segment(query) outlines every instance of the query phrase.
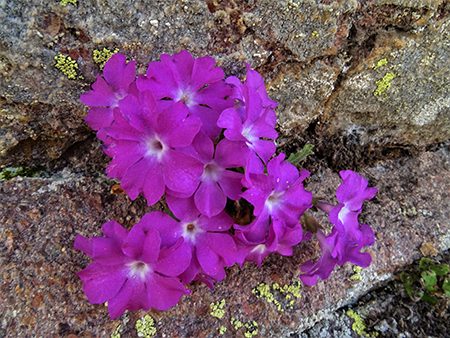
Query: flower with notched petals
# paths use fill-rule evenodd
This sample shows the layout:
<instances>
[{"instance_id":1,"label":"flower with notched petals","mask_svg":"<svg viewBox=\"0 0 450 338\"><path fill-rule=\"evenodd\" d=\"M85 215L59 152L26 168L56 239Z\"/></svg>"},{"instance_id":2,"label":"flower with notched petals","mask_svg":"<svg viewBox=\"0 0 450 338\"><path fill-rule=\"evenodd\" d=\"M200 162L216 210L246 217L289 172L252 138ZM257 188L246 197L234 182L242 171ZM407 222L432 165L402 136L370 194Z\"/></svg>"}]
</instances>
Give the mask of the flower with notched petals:
<instances>
[{"instance_id":1,"label":"flower with notched petals","mask_svg":"<svg viewBox=\"0 0 450 338\"><path fill-rule=\"evenodd\" d=\"M102 230L106 237L94 237L90 240L78 234L74 244L75 249L83 251L95 261L77 275L84 281L83 290L91 303L96 304L108 302L108 308L112 319L120 317L126 310L137 311L141 309L148 311L151 307L161 310L166 310L175 305L184 293L189 295L190 291L185 289L177 276L183 272L188 267L191 257L189 245L181 238L170 244L162 238L157 230L151 229L144 230L138 223L131 231L126 230L113 220L104 224Z\"/></svg>"}]
</instances>

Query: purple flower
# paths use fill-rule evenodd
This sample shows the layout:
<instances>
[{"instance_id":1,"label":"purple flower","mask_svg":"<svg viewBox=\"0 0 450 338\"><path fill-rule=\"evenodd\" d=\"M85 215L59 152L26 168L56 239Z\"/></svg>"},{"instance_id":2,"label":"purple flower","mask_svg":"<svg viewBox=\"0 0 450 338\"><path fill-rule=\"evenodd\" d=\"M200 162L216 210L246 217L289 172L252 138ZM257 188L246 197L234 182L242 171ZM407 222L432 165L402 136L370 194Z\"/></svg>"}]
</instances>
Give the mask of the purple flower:
<instances>
[{"instance_id":1,"label":"purple flower","mask_svg":"<svg viewBox=\"0 0 450 338\"><path fill-rule=\"evenodd\" d=\"M254 262L256 264L260 267L263 259L273 252L286 256L290 256L294 253L292 247L301 242L303 237L303 230L300 225L293 228L286 227L282 220L278 219L273 219L270 225L267 238L258 242L253 242L247 238L248 232L236 230L234 238L237 246L238 256L237 261L242 269L243 262L248 261Z\"/></svg>"},{"instance_id":2,"label":"purple flower","mask_svg":"<svg viewBox=\"0 0 450 338\"><path fill-rule=\"evenodd\" d=\"M233 219L229 215L224 212L210 218L201 214L196 207L193 198L182 199L167 195L166 200L172 212L180 221L178 222L164 214L155 212L146 215L146 221L151 222L168 241L174 242L176 238L181 237L190 245L192 253L192 259L189 266L181 276L183 283L188 283L195 279L200 280L207 279L217 281L222 280L225 276L224 266L232 266L236 261L236 247L233 238L228 232L233 223Z\"/></svg>"},{"instance_id":3,"label":"purple flower","mask_svg":"<svg viewBox=\"0 0 450 338\"><path fill-rule=\"evenodd\" d=\"M250 174L250 181L245 180L243 184L250 188L241 195L254 206L254 215L257 217L251 225L245 226L241 226L235 225L235 228L246 231L246 238L254 243L263 241L267 236L271 218L280 220L287 226L291 228L300 227L299 223L299 219L304 211L311 207L312 193L305 190L302 183L305 178L309 176L310 172L303 170L299 173L296 167L290 163L284 161L285 155L281 154L269 161L267 167L268 175L258 172ZM263 170L262 166L257 170Z\"/></svg>"},{"instance_id":4,"label":"purple flower","mask_svg":"<svg viewBox=\"0 0 450 338\"><path fill-rule=\"evenodd\" d=\"M346 236L339 235L338 231L334 228L329 236L325 237L324 233L319 228L315 235L322 251L322 255L316 263L309 261L305 263L301 266L301 271L306 273L299 276L303 283L307 285L315 285L319 276L323 280L328 279L336 264L342 265L347 262L350 262L361 267L368 267L373 259L369 253L360 253L359 251L365 246L370 246L374 244L374 234L372 229L367 225L363 224L360 229L362 235L358 241L352 241Z\"/></svg>"},{"instance_id":5,"label":"purple flower","mask_svg":"<svg viewBox=\"0 0 450 338\"><path fill-rule=\"evenodd\" d=\"M85 119L86 123L94 130L98 130L102 128L110 126L114 119L113 111L115 107L118 107L118 102L130 93L137 95L138 93L134 80L136 75L135 68L135 60L126 64L126 56L122 54L118 53L112 56L106 63L103 72L106 81L99 75L97 75L97 80L92 86L92 90L80 96L80 99L84 104L92 107Z\"/></svg>"},{"instance_id":6,"label":"purple flower","mask_svg":"<svg viewBox=\"0 0 450 338\"><path fill-rule=\"evenodd\" d=\"M200 118L202 122L202 130L212 139L216 138L220 133L220 129L216 124L220 113L225 109L233 105L233 101L225 99L231 94L231 89L226 83L222 81L224 76L223 71L220 67L214 67L216 61L211 57L207 56L194 59L188 51L183 50L172 57L166 54L161 54L161 62L153 62L149 64L146 76L139 76L137 80L137 86L141 91L150 89L161 107L164 108L176 102L180 101L188 107L190 113Z\"/></svg>"},{"instance_id":7,"label":"purple flower","mask_svg":"<svg viewBox=\"0 0 450 338\"><path fill-rule=\"evenodd\" d=\"M244 141L251 150L257 154L266 163L275 152L277 146L272 142L261 138L277 139L278 134L274 128L276 123L276 114L271 108L277 107L275 103L267 97L262 79L255 71L251 71L247 65L248 70L247 77L247 81L243 84L236 78L228 78L227 82L234 85L233 93L233 97L241 102L237 107L225 109L220 116L217 122L218 127L226 128L224 135L227 139L235 141Z\"/></svg>"},{"instance_id":8,"label":"purple flower","mask_svg":"<svg viewBox=\"0 0 450 338\"><path fill-rule=\"evenodd\" d=\"M117 107L114 112L115 120L111 127L105 129L105 132L110 138L106 144L105 154L113 158L106 171L109 177L119 178L123 188L131 199L135 199L141 191L150 206L155 203L164 195L166 185L171 190L191 196L198 187L198 178L203 174L203 164L196 159L175 149L177 147L185 147L191 144L201 125L199 118L195 116L188 116L188 109L180 102L172 105L161 111L157 108L156 103L150 91L142 91L138 98L131 94L119 102L120 112Z\"/></svg>"},{"instance_id":9,"label":"purple flower","mask_svg":"<svg viewBox=\"0 0 450 338\"><path fill-rule=\"evenodd\" d=\"M341 204L333 208L329 215L330 222L332 222L340 233L346 233L351 239L358 239L360 236L359 227L359 223L357 218L361 210L364 200L370 200L375 196L378 190L374 187L368 188L368 181L361 176L350 170L345 171L341 171L340 175L343 181L336 191L336 197Z\"/></svg>"},{"instance_id":10,"label":"purple flower","mask_svg":"<svg viewBox=\"0 0 450 338\"><path fill-rule=\"evenodd\" d=\"M79 277L84 281L83 290L91 303L96 304L108 302L108 308L112 319L120 317L126 310L137 311L141 309L147 311L152 307L161 310L165 310L175 305L184 293L189 295L190 291L185 289L177 276L183 272L189 264L190 258L190 246L180 238L169 244L155 229L146 229L138 223L131 231L124 229L116 221L111 221L104 224L102 230L106 237L94 237L90 240L78 234L74 244L75 249L82 251L95 260L88 267L78 273Z\"/></svg>"},{"instance_id":11,"label":"purple flower","mask_svg":"<svg viewBox=\"0 0 450 338\"><path fill-rule=\"evenodd\" d=\"M226 205L227 197L233 200L239 200L243 187L241 182L244 175L233 171L225 170L228 168L241 167L245 165L248 154L248 149L243 142L235 142L224 139L219 142L214 151L214 144L205 133L199 132L194 139L191 146L179 149L184 153L188 154L202 162L204 166L202 175L199 179L199 186L194 196L195 203L200 212L209 217L217 215L223 211ZM173 192L168 193L180 197L190 197L181 195Z\"/></svg>"},{"instance_id":12,"label":"purple flower","mask_svg":"<svg viewBox=\"0 0 450 338\"><path fill-rule=\"evenodd\" d=\"M365 268L371 264L371 254L358 252L365 246L370 246L374 244L374 232L368 225L364 224L360 226L358 220L358 216L361 211L364 200L368 200L374 197L377 192L377 188L368 188L368 181L361 176L352 171L348 170L346 171L341 171L340 175L343 181L336 191L337 200L342 204L336 206L323 202L316 203L317 208L325 212L329 213L329 221L334 224L332 232L329 236L325 237L322 231L318 230L316 236L322 250L322 256L315 264L311 262L306 262L301 268L302 271L307 273L300 276L301 280L308 285L314 285L317 281L317 277L324 279L328 278L333 269L336 264L342 265L348 261Z\"/></svg>"}]
</instances>

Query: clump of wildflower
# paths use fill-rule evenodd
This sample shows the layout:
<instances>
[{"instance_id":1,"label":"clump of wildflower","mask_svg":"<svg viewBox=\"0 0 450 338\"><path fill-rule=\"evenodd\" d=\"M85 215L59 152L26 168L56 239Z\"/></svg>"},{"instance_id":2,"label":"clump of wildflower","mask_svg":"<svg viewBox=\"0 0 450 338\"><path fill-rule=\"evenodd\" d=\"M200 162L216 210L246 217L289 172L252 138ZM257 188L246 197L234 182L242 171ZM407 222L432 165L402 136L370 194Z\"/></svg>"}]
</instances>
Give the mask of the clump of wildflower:
<instances>
[{"instance_id":1,"label":"clump of wildflower","mask_svg":"<svg viewBox=\"0 0 450 338\"><path fill-rule=\"evenodd\" d=\"M340 204L336 206L320 201L313 203L316 208L328 213L334 227L328 236L321 230L321 226L304 212L313 206L312 193L304 189L303 182L311 174L305 170L299 171L282 153L275 156L276 120L276 103L268 97L262 77L247 64L247 80L243 83L236 77L223 78L223 72L211 57L194 58L186 50L171 56L163 54L160 62L150 62L146 75L135 78L135 62L126 62L126 57L118 53L111 56L103 70L104 79L98 76L90 91L81 96L82 102L91 107L86 120L104 143L104 152L113 159L106 170L109 177L117 178L130 198L135 199L141 193L151 206L164 196L173 217L160 211L149 212L129 232L113 220L103 226L104 237L86 238L78 234L74 247L83 251L95 261L78 273L84 283L83 288L90 302L103 303L107 301L111 317L116 318L126 310L155 309L164 310L176 304L183 294L190 294L182 285L198 279L213 290L213 283L225 278L225 267L250 261L260 265L269 253L292 255L294 246L314 234L322 250L322 257L315 263L307 262L301 268L305 273L299 277L307 285L315 284L318 278L327 279L335 265L348 261L363 267L370 265L371 256L359 250L374 243L374 231L367 225L360 225L357 219L364 201L373 198L377 189L367 187L368 182L352 171L341 171L343 182L335 194ZM253 214L247 225L236 224L226 211L227 200L238 200L242 198L251 204ZM256 324L248 334L253 336L257 331ZM298 221L303 217L305 230Z\"/></svg>"}]
</instances>

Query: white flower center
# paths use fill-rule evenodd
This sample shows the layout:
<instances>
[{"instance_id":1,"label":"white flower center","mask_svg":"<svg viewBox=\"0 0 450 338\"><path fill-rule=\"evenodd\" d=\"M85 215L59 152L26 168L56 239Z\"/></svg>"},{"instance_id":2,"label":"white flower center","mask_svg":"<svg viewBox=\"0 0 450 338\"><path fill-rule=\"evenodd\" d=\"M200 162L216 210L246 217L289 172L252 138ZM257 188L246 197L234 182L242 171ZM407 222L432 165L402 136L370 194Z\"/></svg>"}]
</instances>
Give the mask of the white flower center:
<instances>
[{"instance_id":1,"label":"white flower center","mask_svg":"<svg viewBox=\"0 0 450 338\"><path fill-rule=\"evenodd\" d=\"M145 279L145 277L150 270L151 270L149 266L145 263L141 261L136 261L126 264L129 266L130 270L128 276L130 278L136 278Z\"/></svg>"},{"instance_id":2,"label":"white flower center","mask_svg":"<svg viewBox=\"0 0 450 338\"><path fill-rule=\"evenodd\" d=\"M280 196L283 195L283 192L276 193L274 192L269 195L269 196L266 200L265 205L268 209L271 214L273 210L273 209L279 205L280 203Z\"/></svg>"},{"instance_id":3,"label":"white flower center","mask_svg":"<svg viewBox=\"0 0 450 338\"><path fill-rule=\"evenodd\" d=\"M194 96L192 92L191 93L188 89L182 90L180 89L178 93L177 100L174 101L176 101L180 100L186 105L189 107L195 104L194 99L193 101Z\"/></svg>"},{"instance_id":4,"label":"white flower center","mask_svg":"<svg viewBox=\"0 0 450 338\"><path fill-rule=\"evenodd\" d=\"M197 221L192 221L194 222L187 222L182 225L183 229L183 233L182 237L194 244L195 242L196 235L200 233L205 232L198 226Z\"/></svg>"},{"instance_id":5,"label":"white flower center","mask_svg":"<svg viewBox=\"0 0 450 338\"><path fill-rule=\"evenodd\" d=\"M156 136L152 138L147 140L146 144L147 152L146 151L146 156L156 156L160 161L162 157L167 148L161 140Z\"/></svg>"},{"instance_id":6,"label":"white flower center","mask_svg":"<svg viewBox=\"0 0 450 338\"><path fill-rule=\"evenodd\" d=\"M217 181L220 168L213 162L207 163L204 167L203 173L201 177L201 180L204 181L208 180Z\"/></svg>"},{"instance_id":7,"label":"white flower center","mask_svg":"<svg viewBox=\"0 0 450 338\"><path fill-rule=\"evenodd\" d=\"M250 251L253 252L258 252L259 254L263 254L265 252L266 248L267 247L263 244L261 244L257 246Z\"/></svg>"}]
</instances>

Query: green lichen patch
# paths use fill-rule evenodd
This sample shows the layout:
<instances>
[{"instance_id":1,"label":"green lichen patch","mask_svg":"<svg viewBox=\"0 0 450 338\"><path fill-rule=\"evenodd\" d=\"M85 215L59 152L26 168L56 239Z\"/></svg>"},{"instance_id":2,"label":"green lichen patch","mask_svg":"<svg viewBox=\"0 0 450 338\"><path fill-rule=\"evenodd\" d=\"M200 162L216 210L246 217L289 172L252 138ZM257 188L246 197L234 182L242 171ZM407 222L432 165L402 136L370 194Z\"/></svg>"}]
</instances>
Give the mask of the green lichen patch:
<instances>
[{"instance_id":1,"label":"green lichen patch","mask_svg":"<svg viewBox=\"0 0 450 338\"><path fill-rule=\"evenodd\" d=\"M156 333L156 329L154 326L154 321L152 317L146 314L143 318L139 319L136 323L135 328L138 334L138 337L149 338L155 335Z\"/></svg>"},{"instance_id":2,"label":"green lichen patch","mask_svg":"<svg viewBox=\"0 0 450 338\"><path fill-rule=\"evenodd\" d=\"M119 52L119 49L116 48L114 51L112 51L107 48L103 48L103 50L94 50L93 53L93 58L95 63L99 64L101 70L102 70L107 61L111 58L111 56Z\"/></svg>"},{"instance_id":3,"label":"green lichen patch","mask_svg":"<svg viewBox=\"0 0 450 338\"><path fill-rule=\"evenodd\" d=\"M361 267L354 265L353 267L353 271L356 273L350 276L350 280L357 281L361 281L362 279L361 273L362 269Z\"/></svg>"},{"instance_id":4,"label":"green lichen patch","mask_svg":"<svg viewBox=\"0 0 450 338\"><path fill-rule=\"evenodd\" d=\"M216 329L218 330L220 335L223 335L227 330L227 328L222 325L223 326L221 326L218 328Z\"/></svg>"},{"instance_id":5,"label":"green lichen patch","mask_svg":"<svg viewBox=\"0 0 450 338\"><path fill-rule=\"evenodd\" d=\"M211 316L221 319L224 316L225 312L223 309L226 304L225 299L221 299L223 300L221 302L213 303L210 304L210 307L212 311L210 314L211 314Z\"/></svg>"},{"instance_id":6,"label":"green lichen patch","mask_svg":"<svg viewBox=\"0 0 450 338\"><path fill-rule=\"evenodd\" d=\"M387 65L388 62L386 58L382 58L384 59L380 59L377 63L373 68L375 70L380 67Z\"/></svg>"},{"instance_id":7,"label":"green lichen patch","mask_svg":"<svg viewBox=\"0 0 450 338\"><path fill-rule=\"evenodd\" d=\"M61 0L60 3L60 5L65 7L67 4L71 4L75 6L76 8L77 6L77 4L78 0Z\"/></svg>"},{"instance_id":8,"label":"green lichen patch","mask_svg":"<svg viewBox=\"0 0 450 338\"><path fill-rule=\"evenodd\" d=\"M380 334L377 332L367 333L366 331L366 327L364 323L364 320L356 313L352 310L348 310L346 313L350 318L354 319L354 323L352 324L352 328L359 336L364 337L371 338L376 337Z\"/></svg>"},{"instance_id":9,"label":"green lichen patch","mask_svg":"<svg viewBox=\"0 0 450 338\"><path fill-rule=\"evenodd\" d=\"M121 336L119 332L121 325L119 325L116 329L114 333L113 334L112 333L110 337L113 338L121 338Z\"/></svg>"},{"instance_id":10,"label":"green lichen patch","mask_svg":"<svg viewBox=\"0 0 450 338\"><path fill-rule=\"evenodd\" d=\"M59 70L70 79L76 79L77 77L77 73L78 65L75 60L72 60L70 56L66 56L62 54L58 54L60 55L56 55L54 59L56 60L55 68ZM84 79L84 77L82 76L78 76L79 79Z\"/></svg>"},{"instance_id":11,"label":"green lichen patch","mask_svg":"<svg viewBox=\"0 0 450 338\"><path fill-rule=\"evenodd\" d=\"M29 167L23 166L24 167L12 168L4 168L0 173L0 180L11 180L12 178L20 176L21 177L39 177L42 172L46 170L46 167L44 166Z\"/></svg>"},{"instance_id":12,"label":"green lichen patch","mask_svg":"<svg viewBox=\"0 0 450 338\"><path fill-rule=\"evenodd\" d=\"M397 77L396 76L395 73L391 72L389 73L387 73L383 78L383 79L376 81L377 88L374 93L374 96L382 95L383 93L387 98L387 94L385 92L389 89L391 85L390 81Z\"/></svg>"},{"instance_id":13,"label":"green lichen patch","mask_svg":"<svg viewBox=\"0 0 450 338\"><path fill-rule=\"evenodd\" d=\"M240 321L235 319L236 318L231 318L231 324L234 325L235 330L237 330L243 327L247 330L244 334L245 337L250 338L258 334L259 331L257 322L253 320L246 323L245 324Z\"/></svg>"},{"instance_id":14,"label":"green lichen patch","mask_svg":"<svg viewBox=\"0 0 450 338\"><path fill-rule=\"evenodd\" d=\"M246 329L246 331L244 334L244 335L246 338L250 338L258 334L258 325L256 321L252 321L251 323L249 322L244 325Z\"/></svg>"},{"instance_id":15,"label":"green lichen patch","mask_svg":"<svg viewBox=\"0 0 450 338\"><path fill-rule=\"evenodd\" d=\"M262 298L270 303L274 303L278 311L284 312L285 309L292 309L295 302L294 296L297 299L301 297L300 292L300 283L297 281L295 281L289 285L285 285L282 287L277 283L272 284L272 286L267 285L263 283L259 283L256 288L252 289L252 293L258 298ZM277 299L272 292L272 290L283 296L278 297L280 300L284 298L283 304Z\"/></svg>"}]
</instances>

